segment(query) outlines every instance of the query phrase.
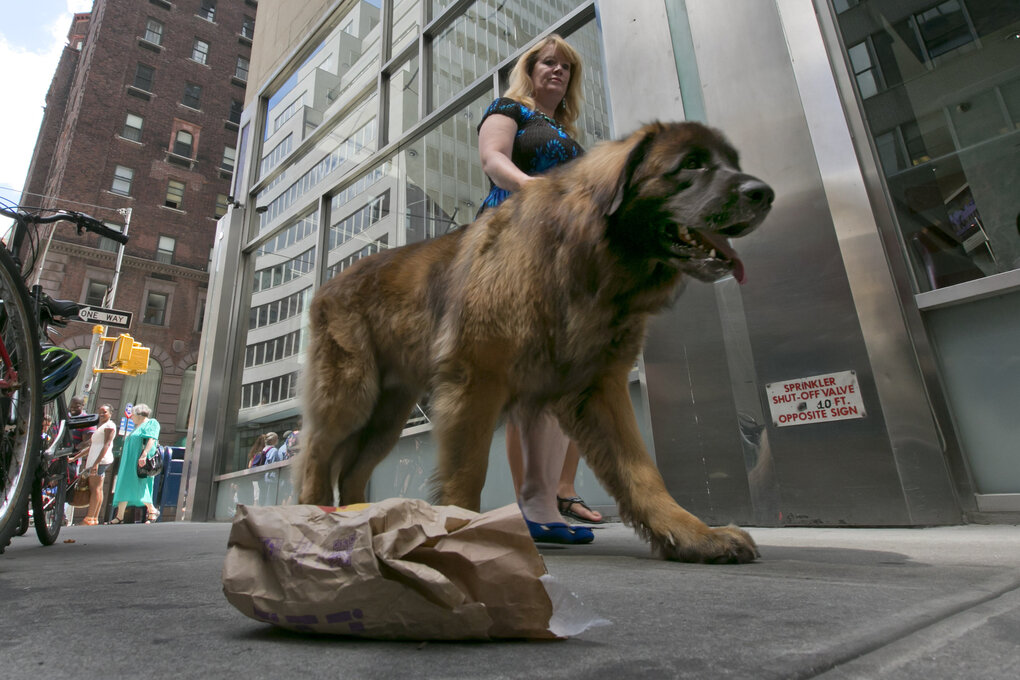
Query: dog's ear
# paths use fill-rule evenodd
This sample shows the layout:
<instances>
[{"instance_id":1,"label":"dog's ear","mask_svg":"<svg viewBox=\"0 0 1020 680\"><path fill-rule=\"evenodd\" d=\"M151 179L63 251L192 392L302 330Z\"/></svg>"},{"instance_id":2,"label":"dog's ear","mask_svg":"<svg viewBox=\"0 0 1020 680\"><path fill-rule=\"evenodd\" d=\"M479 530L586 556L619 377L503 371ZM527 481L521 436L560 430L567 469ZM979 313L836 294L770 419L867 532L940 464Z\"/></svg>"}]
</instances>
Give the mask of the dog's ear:
<instances>
[{"instance_id":1,"label":"dog's ear","mask_svg":"<svg viewBox=\"0 0 1020 680\"><path fill-rule=\"evenodd\" d=\"M631 181L635 172L644 159L661 126L660 124L656 123L644 127L639 132L639 136L627 157L616 183L616 189L612 200L605 214L609 216L615 214L622 204L627 193L631 186Z\"/></svg>"}]
</instances>

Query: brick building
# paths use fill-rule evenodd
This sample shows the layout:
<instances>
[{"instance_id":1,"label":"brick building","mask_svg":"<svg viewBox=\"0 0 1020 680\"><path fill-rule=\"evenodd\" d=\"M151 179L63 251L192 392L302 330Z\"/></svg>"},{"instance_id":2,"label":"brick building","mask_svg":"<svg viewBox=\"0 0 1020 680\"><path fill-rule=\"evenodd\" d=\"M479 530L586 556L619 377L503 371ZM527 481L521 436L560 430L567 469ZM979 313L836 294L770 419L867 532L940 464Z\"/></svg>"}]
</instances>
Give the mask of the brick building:
<instances>
[{"instance_id":1,"label":"brick building","mask_svg":"<svg viewBox=\"0 0 1020 680\"><path fill-rule=\"evenodd\" d=\"M162 426L162 443L177 444L186 434L208 282L208 266L218 217L226 212L240 114L242 110L257 2L253 0L95 0L91 13L75 14L65 48L47 95L46 108L21 204L82 210L122 230L130 207L129 236L114 300L108 296L117 257L117 243L92 235L78 236L66 225L57 226L38 274L42 286L51 296L133 312L130 334L151 350L148 374L139 377L103 376L92 404L109 402L119 411L128 403L149 402ZM92 339L92 326L75 322L61 331L61 344L86 356Z\"/></svg>"}]
</instances>

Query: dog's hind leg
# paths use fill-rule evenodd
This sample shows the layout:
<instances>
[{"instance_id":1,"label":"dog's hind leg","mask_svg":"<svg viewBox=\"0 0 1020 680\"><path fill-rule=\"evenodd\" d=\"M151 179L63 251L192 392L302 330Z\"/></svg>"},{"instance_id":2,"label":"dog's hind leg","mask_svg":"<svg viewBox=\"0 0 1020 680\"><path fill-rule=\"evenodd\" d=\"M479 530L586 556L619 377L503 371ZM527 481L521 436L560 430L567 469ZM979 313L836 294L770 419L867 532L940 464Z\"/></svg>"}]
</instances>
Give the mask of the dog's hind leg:
<instances>
[{"instance_id":1,"label":"dog's hind leg","mask_svg":"<svg viewBox=\"0 0 1020 680\"><path fill-rule=\"evenodd\" d=\"M753 561L757 555L757 547L749 535L737 527L711 528L677 504L669 494L660 473L643 445L627 390L627 366L623 366L574 400L557 402L554 409L566 431L575 439L587 463L617 502L622 519L652 544L653 549L664 558L688 562L719 563L740 563Z\"/></svg>"},{"instance_id":2,"label":"dog's hind leg","mask_svg":"<svg viewBox=\"0 0 1020 680\"><path fill-rule=\"evenodd\" d=\"M337 480L341 504L349 504L365 502L365 491L372 472L378 464L395 446L418 397L418 392L402 386L384 388L368 421L353 438L356 439L357 455L344 458L347 464L341 469Z\"/></svg>"},{"instance_id":3,"label":"dog's hind leg","mask_svg":"<svg viewBox=\"0 0 1020 680\"><path fill-rule=\"evenodd\" d=\"M451 376L449 371L442 371L439 376L447 378L436 385L433 398L439 454L437 474L439 484L438 497L443 504L459 506L474 511L479 511L482 488L485 481L492 435L506 401L506 389L502 377L478 372Z\"/></svg>"}]
</instances>

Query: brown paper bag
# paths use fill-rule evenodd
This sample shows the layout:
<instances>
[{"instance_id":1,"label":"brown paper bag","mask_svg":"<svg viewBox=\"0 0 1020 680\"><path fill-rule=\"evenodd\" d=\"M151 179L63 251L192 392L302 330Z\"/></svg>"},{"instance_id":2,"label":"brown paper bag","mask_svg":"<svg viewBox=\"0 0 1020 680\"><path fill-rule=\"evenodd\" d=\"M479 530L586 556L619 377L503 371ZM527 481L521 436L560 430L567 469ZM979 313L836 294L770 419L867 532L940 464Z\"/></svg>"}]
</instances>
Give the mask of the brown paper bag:
<instances>
[{"instance_id":1,"label":"brown paper bag","mask_svg":"<svg viewBox=\"0 0 1020 680\"><path fill-rule=\"evenodd\" d=\"M432 506L418 499L388 499L359 511L309 506L237 507L223 571L223 590L230 603L251 618L293 630L388 639L420 639L554 638L548 627L554 609L541 580L546 568L515 505L480 514L451 506Z\"/></svg>"}]
</instances>

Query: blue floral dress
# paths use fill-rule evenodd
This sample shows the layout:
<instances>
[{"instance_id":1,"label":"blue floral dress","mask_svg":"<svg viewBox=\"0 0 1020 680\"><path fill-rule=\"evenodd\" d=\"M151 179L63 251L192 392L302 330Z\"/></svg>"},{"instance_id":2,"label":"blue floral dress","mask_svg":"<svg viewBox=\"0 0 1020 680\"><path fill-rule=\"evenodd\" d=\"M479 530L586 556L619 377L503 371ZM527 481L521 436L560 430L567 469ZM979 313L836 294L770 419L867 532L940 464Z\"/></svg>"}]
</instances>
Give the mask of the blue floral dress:
<instances>
[{"instance_id":1,"label":"blue floral dress","mask_svg":"<svg viewBox=\"0 0 1020 680\"><path fill-rule=\"evenodd\" d=\"M532 110L510 98L497 98L486 110L478 127L492 114L500 114L515 120L518 128L514 141L511 159L516 166L529 175L537 175L580 156L584 153L584 149L564 131L560 124L540 112ZM509 196L510 192L495 185L490 178L490 191L483 202L478 214L486 209L498 206Z\"/></svg>"}]
</instances>

